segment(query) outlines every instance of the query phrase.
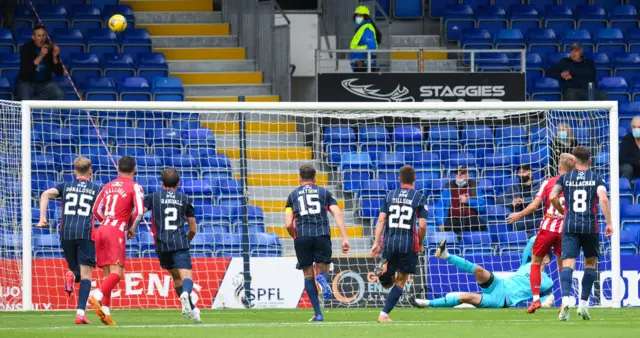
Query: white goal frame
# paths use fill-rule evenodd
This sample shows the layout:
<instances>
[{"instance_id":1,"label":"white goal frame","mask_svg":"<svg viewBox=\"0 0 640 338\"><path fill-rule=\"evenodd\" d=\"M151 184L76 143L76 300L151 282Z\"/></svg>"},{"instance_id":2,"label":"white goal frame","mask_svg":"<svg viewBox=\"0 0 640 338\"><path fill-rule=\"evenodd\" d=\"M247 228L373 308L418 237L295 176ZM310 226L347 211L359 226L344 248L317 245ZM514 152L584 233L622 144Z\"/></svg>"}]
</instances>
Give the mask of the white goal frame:
<instances>
[{"instance_id":1,"label":"white goal frame","mask_svg":"<svg viewBox=\"0 0 640 338\"><path fill-rule=\"evenodd\" d=\"M621 273L620 252L619 177L619 153L613 148L618 142L618 101L541 102L534 101L526 102L427 102L405 103L379 102L207 102L129 102L121 101L113 102L91 101L23 101L21 107L22 120L21 135L22 187L22 283L22 300L23 310L32 310L32 268L31 233L31 109L130 110L221 111L227 112L313 110L378 111L417 111L421 110L438 111L467 111L542 110L606 110L610 112L609 121L610 125L609 140L611 146L610 155L610 188L612 220L614 231L611 241L612 297L612 307L621 308L623 284Z\"/></svg>"}]
</instances>

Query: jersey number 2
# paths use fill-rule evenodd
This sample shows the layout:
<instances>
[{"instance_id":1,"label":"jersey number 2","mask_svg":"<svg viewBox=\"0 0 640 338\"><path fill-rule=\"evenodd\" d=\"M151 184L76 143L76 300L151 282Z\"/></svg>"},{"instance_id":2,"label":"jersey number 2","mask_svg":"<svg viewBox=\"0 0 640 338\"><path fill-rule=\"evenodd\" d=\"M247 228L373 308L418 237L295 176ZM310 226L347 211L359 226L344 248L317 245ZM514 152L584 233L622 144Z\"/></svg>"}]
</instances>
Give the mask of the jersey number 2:
<instances>
[{"instance_id":1,"label":"jersey number 2","mask_svg":"<svg viewBox=\"0 0 640 338\"><path fill-rule=\"evenodd\" d=\"M300 216L319 214L321 210L321 206L319 200L319 194L308 194L304 195L298 197L298 200L300 208ZM306 203L304 202L306 198Z\"/></svg>"},{"instance_id":2,"label":"jersey number 2","mask_svg":"<svg viewBox=\"0 0 640 338\"><path fill-rule=\"evenodd\" d=\"M164 230L168 230L172 231L178 229L178 227L175 223L178 219L177 215L178 213L176 208L174 207L170 207L172 208L167 208L165 209L164 226Z\"/></svg>"},{"instance_id":3,"label":"jersey number 2","mask_svg":"<svg viewBox=\"0 0 640 338\"><path fill-rule=\"evenodd\" d=\"M392 228L410 229L412 225L408 223L411 219L411 215L414 209L408 206L391 205L389 208L390 213L389 220L389 227Z\"/></svg>"}]
</instances>

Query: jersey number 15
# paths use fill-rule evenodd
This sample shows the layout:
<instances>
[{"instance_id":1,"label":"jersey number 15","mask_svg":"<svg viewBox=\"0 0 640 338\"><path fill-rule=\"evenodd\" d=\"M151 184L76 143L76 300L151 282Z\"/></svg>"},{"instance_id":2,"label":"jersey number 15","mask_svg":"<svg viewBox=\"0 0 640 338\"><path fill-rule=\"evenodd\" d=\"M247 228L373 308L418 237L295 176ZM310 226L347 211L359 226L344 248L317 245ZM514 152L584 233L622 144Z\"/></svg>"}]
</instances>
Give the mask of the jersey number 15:
<instances>
[{"instance_id":1,"label":"jersey number 15","mask_svg":"<svg viewBox=\"0 0 640 338\"><path fill-rule=\"evenodd\" d=\"M300 209L300 216L320 214L321 208L318 194L305 194L307 195L302 195L298 197L298 201Z\"/></svg>"}]
</instances>

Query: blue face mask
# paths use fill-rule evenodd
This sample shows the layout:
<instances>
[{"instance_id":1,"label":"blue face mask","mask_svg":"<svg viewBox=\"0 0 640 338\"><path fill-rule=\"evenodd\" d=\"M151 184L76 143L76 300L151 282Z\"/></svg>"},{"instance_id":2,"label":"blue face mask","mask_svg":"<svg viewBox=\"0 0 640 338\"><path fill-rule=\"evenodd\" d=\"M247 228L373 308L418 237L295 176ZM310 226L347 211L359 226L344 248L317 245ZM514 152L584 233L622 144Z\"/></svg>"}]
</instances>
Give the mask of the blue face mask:
<instances>
[{"instance_id":1,"label":"blue face mask","mask_svg":"<svg viewBox=\"0 0 640 338\"><path fill-rule=\"evenodd\" d=\"M356 17L355 19L355 23L358 25L362 24L364 22L364 18L360 17Z\"/></svg>"},{"instance_id":2,"label":"blue face mask","mask_svg":"<svg viewBox=\"0 0 640 338\"><path fill-rule=\"evenodd\" d=\"M640 128L633 128L632 131L633 137L637 139L640 138Z\"/></svg>"},{"instance_id":3,"label":"blue face mask","mask_svg":"<svg viewBox=\"0 0 640 338\"><path fill-rule=\"evenodd\" d=\"M465 179L456 179L456 181L455 182L458 187L463 187L467 184L467 180Z\"/></svg>"},{"instance_id":4,"label":"blue face mask","mask_svg":"<svg viewBox=\"0 0 640 338\"><path fill-rule=\"evenodd\" d=\"M564 139L568 138L568 132L566 131L559 131L557 135L559 139Z\"/></svg>"}]
</instances>

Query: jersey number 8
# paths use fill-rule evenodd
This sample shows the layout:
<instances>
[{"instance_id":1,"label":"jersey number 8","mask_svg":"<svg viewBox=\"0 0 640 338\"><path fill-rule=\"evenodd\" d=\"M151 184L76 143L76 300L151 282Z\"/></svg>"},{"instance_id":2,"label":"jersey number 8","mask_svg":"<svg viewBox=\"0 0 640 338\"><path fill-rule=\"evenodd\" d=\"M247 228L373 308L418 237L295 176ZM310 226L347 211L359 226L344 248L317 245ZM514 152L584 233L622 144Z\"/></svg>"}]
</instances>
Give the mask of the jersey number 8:
<instances>
[{"instance_id":1,"label":"jersey number 8","mask_svg":"<svg viewBox=\"0 0 640 338\"><path fill-rule=\"evenodd\" d=\"M574 212L585 212L587 209L587 205L586 201L587 197L587 192L584 190L575 190L573 193L573 202L572 206Z\"/></svg>"},{"instance_id":2,"label":"jersey number 8","mask_svg":"<svg viewBox=\"0 0 640 338\"><path fill-rule=\"evenodd\" d=\"M389 208L390 213L389 220L389 228L399 228L407 230L411 228L411 224L409 224L413 210L414 209L408 206L391 205Z\"/></svg>"}]
</instances>

